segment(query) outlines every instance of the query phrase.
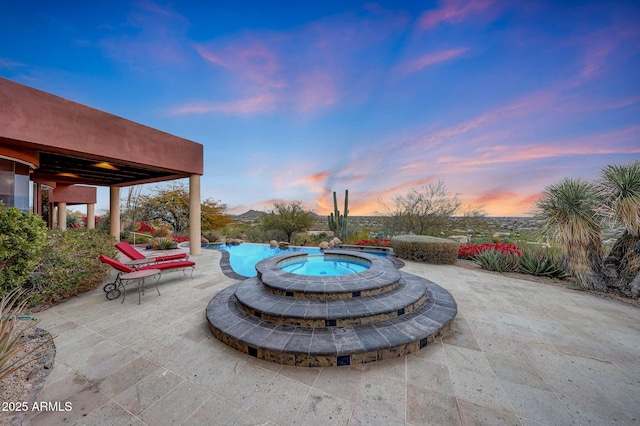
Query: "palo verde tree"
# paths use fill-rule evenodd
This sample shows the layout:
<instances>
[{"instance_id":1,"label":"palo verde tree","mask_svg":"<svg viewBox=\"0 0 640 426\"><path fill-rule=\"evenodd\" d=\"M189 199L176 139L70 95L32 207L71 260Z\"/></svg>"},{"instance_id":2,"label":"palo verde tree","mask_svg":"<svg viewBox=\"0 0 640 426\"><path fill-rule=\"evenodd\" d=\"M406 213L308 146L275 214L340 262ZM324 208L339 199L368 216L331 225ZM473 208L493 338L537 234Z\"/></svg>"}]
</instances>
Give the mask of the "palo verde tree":
<instances>
[{"instance_id":1,"label":"palo verde tree","mask_svg":"<svg viewBox=\"0 0 640 426\"><path fill-rule=\"evenodd\" d=\"M159 221L170 226L175 234L185 234L189 226L189 192L184 184L178 183L165 188L159 188L155 190L155 194L143 196L140 209L142 218L147 221ZM231 218L225 215L226 205L211 199L207 199L201 205L201 221L203 230L207 230L220 228L233 221Z\"/></svg>"},{"instance_id":2,"label":"palo verde tree","mask_svg":"<svg viewBox=\"0 0 640 426\"><path fill-rule=\"evenodd\" d=\"M273 230L282 230L287 236L287 242L291 243L291 237L294 232L299 232L310 228L314 222L314 218L311 212L304 209L300 200L288 203L274 203L273 209L261 217L261 225L264 229Z\"/></svg>"},{"instance_id":3,"label":"palo verde tree","mask_svg":"<svg viewBox=\"0 0 640 426\"><path fill-rule=\"evenodd\" d=\"M383 206L384 211L378 214L386 218L387 231L390 235L407 234L438 236L450 229L452 225L450 218L460 210L461 203L457 196L451 194L447 191L443 181L438 181L437 183L411 190L406 195L394 197L394 207Z\"/></svg>"}]
</instances>

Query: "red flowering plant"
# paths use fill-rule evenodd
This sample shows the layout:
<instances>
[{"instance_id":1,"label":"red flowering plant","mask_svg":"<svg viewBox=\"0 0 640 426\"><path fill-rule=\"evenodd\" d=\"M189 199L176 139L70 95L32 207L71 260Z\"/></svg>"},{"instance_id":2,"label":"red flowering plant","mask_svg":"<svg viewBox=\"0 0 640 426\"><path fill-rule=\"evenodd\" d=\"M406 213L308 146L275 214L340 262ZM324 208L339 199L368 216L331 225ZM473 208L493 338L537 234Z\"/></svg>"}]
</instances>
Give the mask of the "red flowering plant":
<instances>
[{"instance_id":1,"label":"red flowering plant","mask_svg":"<svg viewBox=\"0 0 640 426\"><path fill-rule=\"evenodd\" d=\"M494 250L506 253L514 254L521 257L522 252L520 248L513 244L499 243L487 243L480 245L470 243L465 245L460 246L458 252L458 257L462 259L466 259L470 260L474 259L477 255L487 250Z\"/></svg>"},{"instance_id":2,"label":"red flowering plant","mask_svg":"<svg viewBox=\"0 0 640 426\"><path fill-rule=\"evenodd\" d=\"M136 232L149 234L153 235L156 231L155 228L154 228L147 223L145 222L135 222L137 223L137 227Z\"/></svg>"},{"instance_id":3,"label":"red flowering plant","mask_svg":"<svg viewBox=\"0 0 640 426\"><path fill-rule=\"evenodd\" d=\"M372 239L368 240L362 240L355 243L355 245L362 246L376 246L387 247L391 247L391 240L389 239Z\"/></svg>"},{"instance_id":4,"label":"red flowering plant","mask_svg":"<svg viewBox=\"0 0 640 426\"><path fill-rule=\"evenodd\" d=\"M171 237L174 242L179 243L185 242L190 240L189 236L185 235L172 235Z\"/></svg>"}]
</instances>

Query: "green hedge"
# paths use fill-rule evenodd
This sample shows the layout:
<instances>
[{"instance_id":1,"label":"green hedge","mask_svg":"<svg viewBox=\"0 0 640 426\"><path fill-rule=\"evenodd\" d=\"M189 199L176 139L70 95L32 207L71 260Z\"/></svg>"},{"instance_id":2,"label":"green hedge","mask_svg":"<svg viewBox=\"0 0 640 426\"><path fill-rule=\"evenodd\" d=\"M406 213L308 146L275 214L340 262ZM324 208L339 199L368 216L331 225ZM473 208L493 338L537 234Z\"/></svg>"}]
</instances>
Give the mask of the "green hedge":
<instances>
[{"instance_id":1,"label":"green hedge","mask_svg":"<svg viewBox=\"0 0 640 426\"><path fill-rule=\"evenodd\" d=\"M100 254L116 258L115 239L105 232L93 229L77 228L78 229L56 230L50 231L46 247L33 274L29 277L25 285L26 289L31 293L32 303L40 305L54 303L80 293L88 291L101 284L109 274L109 267L101 263L98 258Z\"/></svg>"},{"instance_id":2,"label":"green hedge","mask_svg":"<svg viewBox=\"0 0 640 426\"><path fill-rule=\"evenodd\" d=\"M45 246L47 237L47 230L46 225L40 217L32 214L22 212L18 209L5 207L0 201L0 296L4 296L13 290L19 288L36 267L40 254Z\"/></svg>"},{"instance_id":3,"label":"green hedge","mask_svg":"<svg viewBox=\"0 0 640 426\"><path fill-rule=\"evenodd\" d=\"M391 246L396 256L403 259L420 261L428 263L439 264L451 264L455 262L458 256L458 249L459 245L456 241L428 236L410 235L402 235L391 238Z\"/></svg>"}]
</instances>

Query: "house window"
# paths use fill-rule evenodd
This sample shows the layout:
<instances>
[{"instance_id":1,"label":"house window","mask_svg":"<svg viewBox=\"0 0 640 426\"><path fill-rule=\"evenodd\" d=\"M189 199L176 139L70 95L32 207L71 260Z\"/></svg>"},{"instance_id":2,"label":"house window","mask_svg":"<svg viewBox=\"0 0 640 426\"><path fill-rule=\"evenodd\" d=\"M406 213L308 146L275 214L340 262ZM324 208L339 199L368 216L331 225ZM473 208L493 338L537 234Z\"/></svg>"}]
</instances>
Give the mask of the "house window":
<instances>
[{"instance_id":1,"label":"house window","mask_svg":"<svg viewBox=\"0 0 640 426\"><path fill-rule=\"evenodd\" d=\"M16 207L25 212L29 212L30 206L29 189L30 185L29 170L28 166L10 160L0 159L0 200L8 207Z\"/></svg>"}]
</instances>

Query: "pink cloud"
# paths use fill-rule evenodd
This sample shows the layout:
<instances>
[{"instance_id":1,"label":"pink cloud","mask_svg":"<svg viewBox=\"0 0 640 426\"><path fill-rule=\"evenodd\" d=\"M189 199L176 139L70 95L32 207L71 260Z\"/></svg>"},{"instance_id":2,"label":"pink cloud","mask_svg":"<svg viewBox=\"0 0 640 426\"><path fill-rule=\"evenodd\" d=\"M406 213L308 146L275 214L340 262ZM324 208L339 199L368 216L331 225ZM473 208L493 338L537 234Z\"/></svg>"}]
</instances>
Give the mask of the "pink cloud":
<instances>
[{"instance_id":1,"label":"pink cloud","mask_svg":"<svg viewBox=\"0 0 640 426\"><path fill-rule=\"evenodd\" d=\"M201 114L214 113L223 113L233 115L244 115L269 112L275 109L277 99L274 95L268 94L264 94L255 97L239 100L223 102L201 102L188 104L172 109L170 114L177 115Z\"/></svg>"},{"instance_id":2,"label":"pink cloud","mask_svg":"<svg viewBox=\"0 0 640 426\"><path fill-rule=\"evenodd\" d=\"M461 55L468 50L465 48L460 48L458 49L450 49L424 55L418 58L402 63L397 67L397 71L402 75L407 75L421 70L432 65L452 59Z\"/></svg>"},{"instance_id":3,"label":"pink cloud","mask_svg":"<svg viewBox=\"0 0 640 426\"><path fill-rule=\"evenodd\" d=\"M304 114L321 111L344 102L364 102L375 88L378 80L371 75L380 72L381 65L376 62L374 53L380 42L400 34L410 21L406 13L386 10L379 7L366 7L363 14L349 14L329 16L288 31L246 31L223 38L202 42L192 45L195 51L211 68L217 79L221 77L228 81L227 88L241 98L250 98L257 94L271 94L276 100L274 106L279 109L287 109Z\"/></svg>"},{"instance_id":4,"label":"pink cloud","mask_svg":"<svg viewBox=\"0 0 640 426\"><path fill-rule=\"evenodd\" d=\"M419 20L419 27L425 30L431 29L443 23L459 23L471 18L475 18L489 11L494 2L493 0L444 0L438 9L428 11L423 13Z\"/></svg>"},{"instance_id":5,"label":"pink cloud","mask_svg":"<svg viewBox=\"0 0 640 426\"><path fill-rule=\"evenodd\" d=\"M327 171L323 171L297 179L293 184L315 184L321 182L323 182L331 176L331 172Z\"/></svg>"},{"instance_id":6,"label":"pink cloud","mask_svg":"<svg viewBox=\"0 0 640 426\"><path fill-rule=\"evenodd\" d=\"M629 25L615 24L593 33L577 38L577 42L583 50L579 84L583 83L605 74L615 67L616 63L623 61L635 54L640 50L640 46L637 42L640 37L640 30L637 25L627 26Z\"/></svg>"},{"instance_id":7,"label":"pink cloud","mask_svg":"<svg viewBox=\"0 0 640 426\"><path fill-rule=\"evenodd\" d=\"M323 71L315 71L299 76L296 82L297 90L292 100L298 107L302 111L310 111L322 108L328 107L338 102L339 96L334 79L336 77L329 72Z\"/></svg>"}]
</instances>

